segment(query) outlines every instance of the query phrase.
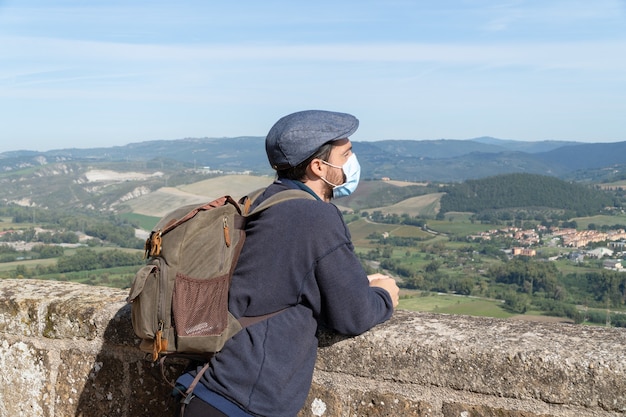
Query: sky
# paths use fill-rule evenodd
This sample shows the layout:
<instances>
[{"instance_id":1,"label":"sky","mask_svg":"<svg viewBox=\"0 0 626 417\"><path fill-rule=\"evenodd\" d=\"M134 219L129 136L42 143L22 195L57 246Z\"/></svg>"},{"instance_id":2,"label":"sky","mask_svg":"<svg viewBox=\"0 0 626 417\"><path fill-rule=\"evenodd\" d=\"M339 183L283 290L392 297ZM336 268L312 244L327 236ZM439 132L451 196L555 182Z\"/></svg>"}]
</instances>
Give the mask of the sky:
<instances>
[{"instance_id":1,"label":"sky","mask_svg":"<svg viewBox=\"0 0 626 417\"><path fill-rule=\"evenodd\" d=\"M525 141L555 140L589 142L626 141L626 0L314 0L239 0L230 2L203 0L0 0L0 152L118 146L150 140L211 137L264 136L280 117L299 110L320 109L351 113L360 120L360 128L351 138L357 141L392 139L468 139L483 136Z\"/></svg>"}]
</instances>

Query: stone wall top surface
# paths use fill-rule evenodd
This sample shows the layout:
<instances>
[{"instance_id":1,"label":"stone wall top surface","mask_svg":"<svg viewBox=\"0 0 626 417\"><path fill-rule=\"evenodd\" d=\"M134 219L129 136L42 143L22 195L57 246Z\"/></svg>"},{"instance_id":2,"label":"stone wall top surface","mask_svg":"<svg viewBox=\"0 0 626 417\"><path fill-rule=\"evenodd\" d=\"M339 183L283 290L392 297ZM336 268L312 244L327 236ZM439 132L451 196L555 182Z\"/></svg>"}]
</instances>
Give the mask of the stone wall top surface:
<instances>
[{"instance_id":1,"label":"stone wall top surface","mask_svg":"<svg viewBox=\"0 0 626 417\"><path fill-rule=\"evenodd\" d=\"M321 341L317 369L327 371L339 369L348 374L424 386L446 387L469 392L501 397L531 399L554 404L572 404L585 407L598 407L608 410L626 410L626 329L524 321L397 311L390 321L361 336L343 339L335 335L325 335Z\"/></svg>"},{"instance_id":2,"label":"stone wall top surface","mask_svg":"<svg viewBox=\"0 0 626 417\"><path fill-rule=\"evenodd\" d=\"M22 279L0 279L0 332L25 336L67 339L77 338L91 340L102 336L112 317L118 315L126 305L127 291L112 288L89 286L78 283Z\"/></svg>"}]
</instances>

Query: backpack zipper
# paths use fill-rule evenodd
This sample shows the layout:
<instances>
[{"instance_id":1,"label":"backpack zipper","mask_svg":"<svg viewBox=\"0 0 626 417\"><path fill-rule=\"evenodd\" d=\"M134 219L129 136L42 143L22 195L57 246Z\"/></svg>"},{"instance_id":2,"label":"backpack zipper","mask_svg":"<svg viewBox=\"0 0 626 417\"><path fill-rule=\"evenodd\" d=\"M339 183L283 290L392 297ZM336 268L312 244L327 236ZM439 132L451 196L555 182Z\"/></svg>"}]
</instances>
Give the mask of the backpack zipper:
<instances>
[{"instance_id":1,"label":"backpack zipper","mask_svg":"<svg viewBox=\"0 0 626 417\"><path fill-rule=\"evenodd\" d=\"M219 270L222 271L225 265L226 260L227 256L227 249L225 249L231 247L231 242L230 229L228 223L228 219L225 215L225 217L223 217L223 228L224 240L226 248L221 249L221 257Z\"/></svg>"},{"instance_id":2,"label":"backpack zipper","mask_svg":"<svg viewBox=\"0 0 626 417\"><path fill-rule=\"evenodd\" d=\"M158 337L155 337L155 350L157 354L167 349L167 339L165 339L165 344L163 344L163 334L165 330L165 321L167 318L167 296L168 276L166 263L159 259L158 267L160 271L159 276L159 289L160 297L158 306L157 321L157 331ZM166 333L164 337L168 337Z\"/></svg>"}]
</instances>

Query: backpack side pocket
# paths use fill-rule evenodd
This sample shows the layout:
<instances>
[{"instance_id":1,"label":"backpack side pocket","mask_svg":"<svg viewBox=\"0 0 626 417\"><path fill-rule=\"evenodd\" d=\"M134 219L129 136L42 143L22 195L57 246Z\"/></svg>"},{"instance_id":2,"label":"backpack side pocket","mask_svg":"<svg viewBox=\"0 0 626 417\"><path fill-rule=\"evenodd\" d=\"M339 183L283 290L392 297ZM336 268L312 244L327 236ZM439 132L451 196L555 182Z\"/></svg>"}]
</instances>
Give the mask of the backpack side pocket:
<instances>
[{"instance_id":1,"label":"backpack side pocket","mask_svg":"<svg viewBox=\"0 0 626 417\"><path fill-rule=\"evenodd\" d=\"M193 352L219 351L225 342L234 334L241 330L241 326L228 312L228 300L229 276L225 275L209 279L198 279L178 273L176 277L172 307L177 337L177 350Z\"/></svg>"},{"instance_id":2,"label":"backpack side pocket","mask_svg":"<svg viewBox=\"0 0 626 417\"><path fill-rule=\"evenodd\" d=\"M128 301L131 305L131 319L134 331L138 338L153 340L158 329L157 306L159 301L159 286L158 277L160 269L157 264L151 263L141 268L136 274L129 292Z\"/></svg>"}]
</instances>

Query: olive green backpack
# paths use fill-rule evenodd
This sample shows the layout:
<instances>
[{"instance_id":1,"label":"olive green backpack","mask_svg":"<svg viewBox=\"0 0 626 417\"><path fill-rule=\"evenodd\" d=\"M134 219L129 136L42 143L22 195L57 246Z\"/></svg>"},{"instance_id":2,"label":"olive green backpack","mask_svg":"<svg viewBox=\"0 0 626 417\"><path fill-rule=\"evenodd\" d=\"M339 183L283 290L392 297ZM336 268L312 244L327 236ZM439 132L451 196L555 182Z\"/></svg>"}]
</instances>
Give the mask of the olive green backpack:
<instances>
[{"instance_id":1,"label":"olive green backpack","mask_svg":"<svg viewBox=\"0 0 626 417\"><path fill-rule=\"evenodd\" d=\"M245 224L247 218L283 201L299 198L315 199L312 195L300 190L288 190L280 192L265 200L252 211L248 212L253 199L264 190L259 190L250 197L244 197L238 203L228 195L202 205L181 207L163 217L154 228L146 241L145 252L148 262L136 274L130 290L128 300L131 304L131 315L134 332L141 340L140 349L150 354L154 362L163 354L178 353L209 356L220 350L228 339L245 327L275 315L280 311L261 316L235 318L228 310L228 299L230 282L245 239Z\"/></svg>"}]
</instances>

